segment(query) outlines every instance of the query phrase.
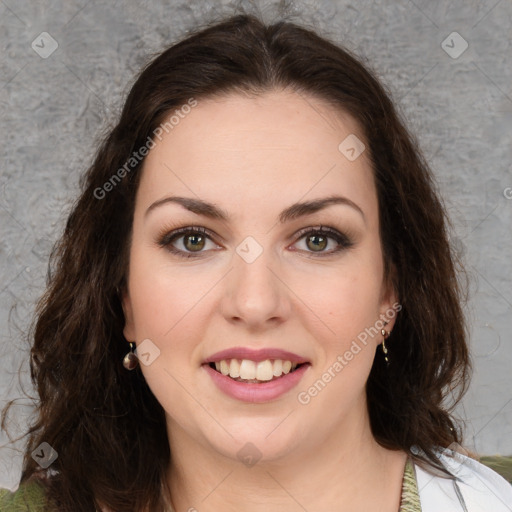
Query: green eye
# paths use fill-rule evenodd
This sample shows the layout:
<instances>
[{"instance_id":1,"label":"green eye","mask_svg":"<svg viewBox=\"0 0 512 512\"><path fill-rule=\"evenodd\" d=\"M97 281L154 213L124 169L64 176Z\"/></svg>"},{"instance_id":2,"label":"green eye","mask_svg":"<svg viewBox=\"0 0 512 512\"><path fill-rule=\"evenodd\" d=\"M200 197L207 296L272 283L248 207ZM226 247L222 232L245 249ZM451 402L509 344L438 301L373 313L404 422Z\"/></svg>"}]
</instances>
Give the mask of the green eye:
<instances>
[{"instance_id":1,"label":"green eye","mask_svg":"<svg viewBox=\"0 0 512 512\"><path fill-rule=\"evenodd\" d=\"M220 248L213 241L214 234L205 228L192 226L177 229L167 233L160 237L158 244L177 256L185 258L190 258L199 257L208 251L207 244L211 242L215 248ZM355 244L344 234L332 228L321 226L317 228L307 228L301 231L297 236L299 237L298 241L305 239L305 248L299 249L300 251L312 254L321 257L328 256L349 248ZM330 250L325 250L330 244L334 240L334 247Z\"/></svg>"},{"instance_id":2,"label":"green eye","mask_svg":"<svg viewBox=\"0 0 512 512\"><path fill-rule=\"evenodd\" d=\"M204 228L200 227L185 227L170 232L166 234L160 239L159 244L160 246L164 247L172 253L185 258L195 257L193 253L201 254L206 245L208 241L211 241L212 234ZM175 243L180 239L182 239L180 244L183 249L176 247Z\"/></svg>"},{"instance_id":3,"label":"green eye","mask_svg":"<svg viewBox=\"0 0 512 512\"><path fill-rule=\"evenodd\" d=\"M353 246L353 242L345 235L331 228L321 226L318 228L304 230L299 234L300 240L305 239L306 252L316 253L320 256L327 256ZM337 245L333 250L325 251L329 244L329 240L334 240Z\"/></svg>"}]
</instances>

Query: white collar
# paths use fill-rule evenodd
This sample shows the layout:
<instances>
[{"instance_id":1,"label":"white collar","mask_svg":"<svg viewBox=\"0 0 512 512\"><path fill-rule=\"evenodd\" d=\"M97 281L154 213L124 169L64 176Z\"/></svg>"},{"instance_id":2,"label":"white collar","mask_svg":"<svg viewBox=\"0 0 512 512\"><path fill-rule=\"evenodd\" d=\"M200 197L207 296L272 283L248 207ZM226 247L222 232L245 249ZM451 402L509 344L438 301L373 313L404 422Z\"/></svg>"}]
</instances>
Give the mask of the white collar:
<instances>
[{"instance_id":1,"label":"white collar","mask_svg":"<svg viewBox=\"0 0 512 512\"><path fill-rule=\"evenodd\" d=\"M483 464L467 456L449 449L438 448L435 451L440 460L457 478L445 478L426 471L418 465L414 464L422 512L512 512L512 486L502 476ZM419 448L415 447L413 451L422 452Z\"/></svg>"}]
</instances>

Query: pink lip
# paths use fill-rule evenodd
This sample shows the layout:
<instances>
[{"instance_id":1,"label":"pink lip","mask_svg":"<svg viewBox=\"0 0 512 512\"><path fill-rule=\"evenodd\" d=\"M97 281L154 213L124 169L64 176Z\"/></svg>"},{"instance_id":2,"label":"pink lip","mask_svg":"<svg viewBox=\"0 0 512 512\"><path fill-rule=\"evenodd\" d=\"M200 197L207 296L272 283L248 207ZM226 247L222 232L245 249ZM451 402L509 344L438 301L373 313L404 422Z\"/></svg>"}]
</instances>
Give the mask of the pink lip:
<instances>
[{"instance_id":1,"label":"pink lip","mask_svg":"<svg viewBox=\"0 0 512 512\"><path fill-rule=\"evenodd\" d=\"M293 371L274 380L260 383L246 383L236 381L210 367L208 363L201 366L209 374L213 381L220 390L233 398L247 402L254 403L258 403L270 401L279 397L297 385L311 364L304 364ZM271 358L267 356L259 360ZM281 354L280 356L275 358L281 358Z\"/></svg>"},{"instance_id":2,"label":"pink lip","mask_svg":"<svg viewBox=\"0 0 512 512\"><path fill-rule=\"evenodd\" d=\"M245 347L235 347L215 353L202 362L206 364L213 362L218 362L222 360L236 359L240 360L245 359L251 360L257 362L269 359L274 360L278 359L292 361L290 362L299 364L309 362L308 360L296 354L279 349L271 348L260 349L256 350Z\"/></svg>"}]
</instances>

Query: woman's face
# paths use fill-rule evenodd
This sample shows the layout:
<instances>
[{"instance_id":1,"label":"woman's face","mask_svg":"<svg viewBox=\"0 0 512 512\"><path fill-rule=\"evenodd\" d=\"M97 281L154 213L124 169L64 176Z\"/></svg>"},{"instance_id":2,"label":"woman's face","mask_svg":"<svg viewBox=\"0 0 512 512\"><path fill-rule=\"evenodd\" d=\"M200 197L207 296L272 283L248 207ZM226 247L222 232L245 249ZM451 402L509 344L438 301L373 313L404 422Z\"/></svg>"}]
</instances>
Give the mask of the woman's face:
<instances>
[{"instance_id":1,"label":"woman's face","mask_svg":"<svg viewBox=\"0 0 512 512\"><path fill-rule=\"evenodd\" d=\"M125 338L137 343L142 372L153 393L166 411L171 448L177 440L237 459L245 455L267 461L322 446L326 439L358 432L368 426L364 388L381 338L380 330L387 316L387 331L393 327L395 295L385 285L379 231L378 202L368 156L354 137L365 139L353 118L336 112L317 99L292 92L276 91L253 98L233 94L217 100L202 100L157 140L146 158L136 199L127 291L123 303L126 319Z\"/></svg>"}]
</instances>

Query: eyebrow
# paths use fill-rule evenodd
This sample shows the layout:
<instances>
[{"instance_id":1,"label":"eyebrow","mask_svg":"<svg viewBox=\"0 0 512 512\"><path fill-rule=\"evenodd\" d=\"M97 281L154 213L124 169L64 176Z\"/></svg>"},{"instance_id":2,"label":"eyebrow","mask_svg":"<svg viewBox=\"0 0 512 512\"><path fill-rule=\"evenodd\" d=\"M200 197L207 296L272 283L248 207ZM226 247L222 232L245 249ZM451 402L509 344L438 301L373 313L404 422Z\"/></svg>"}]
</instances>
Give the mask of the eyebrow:
<instances>
[{"instance_id":1,"label":"eyebrow","mask_svg":"<svg viewBox=\"0 0 512 512\"><path fill-rule=\"evenodd\" d=\"M279 216L279 222L282 224L304 216L310 215L332 205L339 204L348 206L355 210L366 220L363 210L357 204L345 197L336 195L323 198L294 204L282 211ZM170 203L175 203L196 214L209 218L226 222L229 220L229 214L224 210L211 203L202 200L191 198L175 196L170 196L156 201L149 206L145 213L145 217L152 211L158 207Z\"/></svg>"}]
</instances>

